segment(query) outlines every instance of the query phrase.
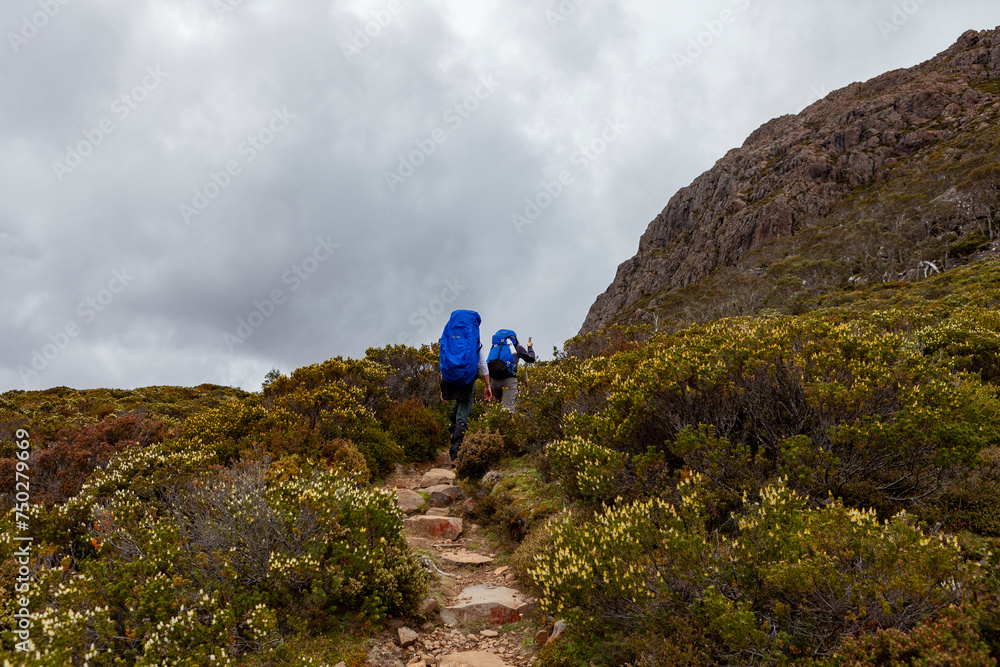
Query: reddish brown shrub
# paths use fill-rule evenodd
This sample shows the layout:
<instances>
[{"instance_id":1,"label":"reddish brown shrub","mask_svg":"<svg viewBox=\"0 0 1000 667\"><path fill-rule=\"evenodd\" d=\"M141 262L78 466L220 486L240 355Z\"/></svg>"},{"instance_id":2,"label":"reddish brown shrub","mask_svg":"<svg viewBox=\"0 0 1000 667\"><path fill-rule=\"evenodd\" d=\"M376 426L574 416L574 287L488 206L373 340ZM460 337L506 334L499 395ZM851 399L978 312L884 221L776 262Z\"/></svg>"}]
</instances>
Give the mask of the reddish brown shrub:
<instances>
[{"instance_id":1,"label":"reddish brown shrub","mask_svg":"<svg viewBox=\"0 0 1000 667\"><path fill-rule=\"evenodd\" d=\"M33 502L48 505L62 503L76 494L86 479L94 470L105 467L113 455L128 447L143 447L160 442L167 437L170 428L165 422L135 413L119 417L109 416L96 423L77 428L62 429L57 433L55 441L44 446L31 459L31 492ZM1 459L0 464L0 497L13 492L15 459Z\"/></svg>"}]
</instances>

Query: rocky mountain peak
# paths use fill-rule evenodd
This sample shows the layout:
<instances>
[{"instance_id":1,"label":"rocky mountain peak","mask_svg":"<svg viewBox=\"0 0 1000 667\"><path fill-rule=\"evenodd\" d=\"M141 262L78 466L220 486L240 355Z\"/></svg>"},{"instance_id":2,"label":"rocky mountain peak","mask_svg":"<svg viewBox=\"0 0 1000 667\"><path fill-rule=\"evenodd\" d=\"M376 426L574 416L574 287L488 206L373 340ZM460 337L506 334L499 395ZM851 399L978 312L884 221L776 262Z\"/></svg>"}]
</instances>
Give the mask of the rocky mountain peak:
<instances>
[{"instance_id":1,"label":"rocky mountain peak","mask_svg":"<svg viewBox=\"0 0 1000 667\"><path fill-rule=\"evenodd\" d=\"M888 183L905 176L899 166L925 154L946 149L960 136L974 134L994 125L1000 99L1000 28L988 31L967 31L954 45L931 60L911 68L892 71L863 83L855 83L831 93L797 114L777 117L754 131L738 149L731 150L710 169L674 195L641 237L637 255L620 265L613 282L591 307L581 332L594 332L610 322L631 322L638 307L656 307L659 296L698 282L719 267L736 267L750 253L766 243L790 239L819 224L862 187ZM938 196L955 184L943 182Z\"/></svg>"}]
</instances>

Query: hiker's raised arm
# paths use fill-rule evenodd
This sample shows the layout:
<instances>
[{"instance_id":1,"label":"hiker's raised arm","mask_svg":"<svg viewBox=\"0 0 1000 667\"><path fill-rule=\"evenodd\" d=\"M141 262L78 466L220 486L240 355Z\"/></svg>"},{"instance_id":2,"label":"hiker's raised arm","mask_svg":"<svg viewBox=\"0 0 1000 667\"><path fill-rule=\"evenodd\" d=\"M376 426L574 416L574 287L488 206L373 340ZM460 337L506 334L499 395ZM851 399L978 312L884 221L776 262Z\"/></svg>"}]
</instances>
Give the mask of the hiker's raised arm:
<instances>
[{"instance_id":1,"label":"hiker's raised arm","mask_svg":"<svg viewBox=\"0 0 1000 667\"><path fill-rule=\"evenodd\" d=\"M480 373L485 383L484 398L485 401L489 401L493 398L493 394L491 384L487 361L488 355L488 351L483 345L480 349L479 362L479 367Z\"/></svg>"}]
</instances>

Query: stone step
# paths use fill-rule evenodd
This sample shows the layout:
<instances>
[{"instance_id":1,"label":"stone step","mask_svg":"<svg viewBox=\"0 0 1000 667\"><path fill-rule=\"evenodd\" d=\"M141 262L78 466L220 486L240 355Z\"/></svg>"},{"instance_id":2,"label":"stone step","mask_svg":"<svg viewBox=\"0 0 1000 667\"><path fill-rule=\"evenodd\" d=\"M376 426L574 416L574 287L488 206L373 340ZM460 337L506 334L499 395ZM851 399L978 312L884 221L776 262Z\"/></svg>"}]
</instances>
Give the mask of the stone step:
<instances>
[{"instance_id":1,"label":"stone step","mask_svg":"<svg viewBox=\"0 0 1000 667\"><path fill-rule=\"evenodd\" d=\"M446 625L455 626L463 622L477 621L500 625L519 621L535 608L535 603L513 588L484 585L465 587L455 603L441 610L441 617Z\"/></svg>"},{"instance_id":2,"label":"stone step","mask_svg":"<svg viewBox=\"0 0 1000 667\"><path fill-rule=\"evenodd\" d=\"M450 654L439 658L439 667L509 667L509 665L498 656L491 653L476 651Z\"/></svg>"},{"instance_id":3,"label":"stone step","mask_svg":"<svg viewBox=\"0 0 1000 667\"><path fill-rule=\"evenodd\" d=\"M424 498L414 491L407 489L401 489L397 488L395 491L397 498L398 505L405 514L409 515L420 511L421 507L425 506L427 502Z\"/></svg>"},{"instance_id":4,"label":"stone step","mask_svg":"<svg viewBox=\"0 0 1000 667\"><path fill-rule=\"evenodd\" d=\"M456 540L463 531L463 519L452 517L422 516L415 516L404 520L404 529L415 535L440 540Z\"/></svg>"},{"instance_id":5,"label":"stone step","mask_svg":"<svg viewBox=\"0 0 1000 667\"><path fill-rule=\"evenodd\" d=\"M493 562L493 558L466 550L458 550L444 553L439 557L446 562L454 564L465 565L480 565Z\"/></svg>"},{"instance_id":6,"label":"stone step","mask_svg":"<svg viewBox=\"0 0 1000 667\"><path fill-rule=\"evenodd\" d=\"M451 470L441 469L432 469L424 474L420 483L419 488L427 488L440 485L451 485L456 476L455 472Z\"/></svg>"},{"instance_id":7,"label":"stone step","mask_svg":"<svg viewBox=\"0 0 1000 667\"><path fill-rule=\"evenodd\" d=\"M461 494L460 487L448 484L422 488L420 492L428 494L429 500L431 504L437 507L446 507L456 500Z\"/></svg>"}]
</instances>

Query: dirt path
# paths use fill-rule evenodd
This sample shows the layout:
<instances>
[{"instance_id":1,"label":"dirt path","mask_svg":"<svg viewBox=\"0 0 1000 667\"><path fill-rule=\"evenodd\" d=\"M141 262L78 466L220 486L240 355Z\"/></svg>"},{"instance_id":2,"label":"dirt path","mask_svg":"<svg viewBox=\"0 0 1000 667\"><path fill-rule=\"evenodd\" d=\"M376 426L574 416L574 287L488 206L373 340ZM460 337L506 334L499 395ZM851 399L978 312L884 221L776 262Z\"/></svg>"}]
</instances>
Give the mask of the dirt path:
<instances>
[{"instance_id":1,"label":"dirt path","mask_svg":"<svg viewBox=\"0 0 1000 667\"><path fill-rule=\"evenodd\" d=\"M402 665L452 667L527 667L535 662L535 635L541 623L533 614L525 613L525 620L499 624L494 621L517 619L522 611L527 612L533 602L522 592L512 572L504 563L507 554L499 552L478 525L463 517L465 498L460 495L444 507L434 507L431 501L409 516L439 516L446 528L460 524L461 532L456 539L447 539L449 535L433 536L411 522L406 527L407 541L433 573L429 594L438 602L437 610L428 614L422 624L416 619L390 619L390 630L380 635L368 655L368 664L374 667L395 667ZM425 474L433 469L450 470L450 461L445 451L432 463L409 465L398 470L385 481L386 488L409 490L427 495L422 483ZM502 605L492 612L466 611L470 607L481 608L479 595L501 594L510 588L524 597L530 605L510 610ZM401 639L402 627L416 632L412 645Z\"/></svg>"}]
</instances>

